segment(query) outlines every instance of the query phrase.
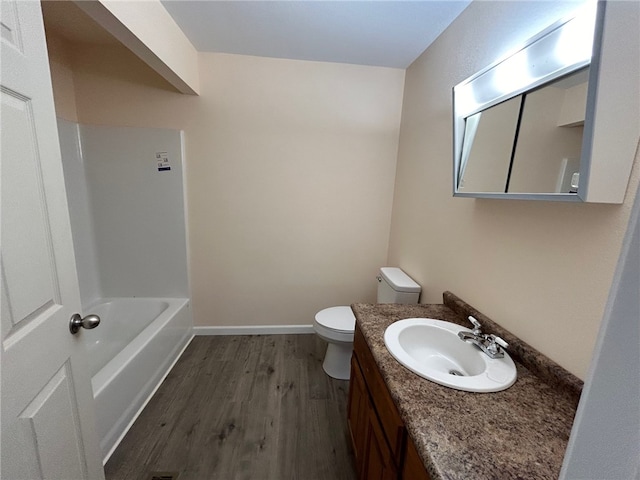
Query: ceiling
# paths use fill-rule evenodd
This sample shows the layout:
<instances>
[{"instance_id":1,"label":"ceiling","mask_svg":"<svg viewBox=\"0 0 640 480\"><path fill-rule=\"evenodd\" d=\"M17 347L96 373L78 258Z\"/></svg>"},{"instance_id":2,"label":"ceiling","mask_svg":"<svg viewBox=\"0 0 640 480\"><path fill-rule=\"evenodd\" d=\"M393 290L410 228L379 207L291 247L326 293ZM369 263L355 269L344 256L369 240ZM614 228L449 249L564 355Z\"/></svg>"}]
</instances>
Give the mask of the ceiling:
<instances>
[{"instance_id":1,"label":"ceiling","mask_svg":"<svg viewBox=\"0 0 640 480\"><path fill-rule=\"evenodd\" d=\"M199 52L217 52L282 58L404 68L409 66L469 4L471 0L373 1L308 1L247 1L243 0L223 1L163 0L162 3Z\"/></svg>"},{"instance_id":2,"label":"ceiling","mask_svg":"<svg viewBox=\"0 0 640 480\"><path fill-rule=\"evenodd\" d=\"M245 0L225 1L163 0L162 3L198 51L227 53L282 58L402 68L408 67L468 5L471 0L369 1L365 0L349 1L339 0L317 1L311 0L285 1L269 0L249 1ZM72 42L101 44L118 43L113 37L92 20L71 1L43 1L46 29Z\"/></svg>"}]
</instances>

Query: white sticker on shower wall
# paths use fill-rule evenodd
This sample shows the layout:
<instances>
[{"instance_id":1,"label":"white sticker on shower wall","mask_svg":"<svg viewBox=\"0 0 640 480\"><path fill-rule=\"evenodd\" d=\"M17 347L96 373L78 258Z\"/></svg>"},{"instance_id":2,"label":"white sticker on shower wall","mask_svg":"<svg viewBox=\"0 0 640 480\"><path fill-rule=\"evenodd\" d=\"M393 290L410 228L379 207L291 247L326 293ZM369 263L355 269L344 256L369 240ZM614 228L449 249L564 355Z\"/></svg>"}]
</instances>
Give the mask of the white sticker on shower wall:
<instances>
[{"instance_id":1,"label":"white sticker on shower wall","mask_svg":"<svg viewBox=\"0 0 640 480\"><path fill-rule=\"evenodd\" d=\"M156 152L155 156L155 160L157 165L158 172L171 171L171 166L169 161L168 152Z\"/></svg>"}]
</instances>

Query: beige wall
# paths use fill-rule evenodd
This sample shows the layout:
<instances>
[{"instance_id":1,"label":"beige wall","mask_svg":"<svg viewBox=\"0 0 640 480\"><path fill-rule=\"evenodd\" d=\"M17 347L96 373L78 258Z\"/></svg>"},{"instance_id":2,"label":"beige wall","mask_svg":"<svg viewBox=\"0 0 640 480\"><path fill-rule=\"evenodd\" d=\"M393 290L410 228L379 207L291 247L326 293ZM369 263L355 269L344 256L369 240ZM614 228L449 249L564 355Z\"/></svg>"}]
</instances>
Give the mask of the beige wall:
<instances>
[{"instance_id":1,"label":"beige wall","mask_svg":"<svg viewBox=\"0 0 640 480\"><path fill-rule=\"evenodd\" d=\"M504 54L508 49L521 42L576 6L553 2L473 2L419 59L407 70L388 263L400 266L424 287L422 302L440 302L443 289L452 291L583 379L588 367L639 178L637 158L624 205L570 204L546 202L452 198L452 179L451 88Z\"/></svg>"},{"instance_id":2,"label":"beige wall","mask_svg":"<svg viewBox=\"0 0 640 480\"><path fill-rule=\"evenodd\" d=\"M124 48L74 46L74 83L80 123L174 128L185 130L191 291L196 325L310 324L317 309L356 301L375 302L377 268L386 263L404 78L404 70L218 54L199 54L201 96L180 95Z\"/></svg>"}]
</instances>

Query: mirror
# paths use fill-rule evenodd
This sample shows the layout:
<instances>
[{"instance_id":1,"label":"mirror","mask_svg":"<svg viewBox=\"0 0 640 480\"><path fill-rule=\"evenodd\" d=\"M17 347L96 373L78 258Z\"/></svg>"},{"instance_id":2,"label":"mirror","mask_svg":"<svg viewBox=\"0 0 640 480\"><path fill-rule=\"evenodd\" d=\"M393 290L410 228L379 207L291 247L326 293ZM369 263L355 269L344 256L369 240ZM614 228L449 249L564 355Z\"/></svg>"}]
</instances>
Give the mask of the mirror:
<instances>
[{"instance_id":1,"label":"mirror","mask_svg":"<svg viewBox=\"0 0 640 480\"><path fill-rule=\"evenodd\" d=\"M521 193L576 193L579 185L579 172L586 107L586 96L588 84L588 67L525 95L513 158L512 167L506 191Z\"/></svg>"},{"instance_id":2,"label":"mirror","mask_svg":"<svg viewBox=\"0 0 640 480\"><path fill-rule=\"evenodd\" d=\"M461 167L458 188L459 192L530 193L577 193L585 114L588 82L588 67L579 71L472 115L466 118L461 157Z\"/></svg>"},{"instance_id":3,"label":"mirror","mask_svg":"<svg viewBox=\"0 0 640 480\"><path fill-rule=\"evenodd\" d=\"M594 39L601 36L603 12L596 13L596 3L591 3L571 18L559 21L528 41L525 46L454 87L454 195L496 198L517 198L574 201L580 201L580 185L589 172L589 149L592 133L587 117L595 96L597 61L592 64Z\"/></svg>"},{"instance_id":4,"label":"mirror","mask_svg":"<svg viewBox=\"0 0 640 480\"><path fill-rule=\"evenodd\" d=\"M473 114L465 119L465 126L460 176L458 191L483 192L506 192L509 184L509 174L514 145L517 133L519 114L522 107L522 96L518 96L480 112Z\"/></svg>"}]
</instances>

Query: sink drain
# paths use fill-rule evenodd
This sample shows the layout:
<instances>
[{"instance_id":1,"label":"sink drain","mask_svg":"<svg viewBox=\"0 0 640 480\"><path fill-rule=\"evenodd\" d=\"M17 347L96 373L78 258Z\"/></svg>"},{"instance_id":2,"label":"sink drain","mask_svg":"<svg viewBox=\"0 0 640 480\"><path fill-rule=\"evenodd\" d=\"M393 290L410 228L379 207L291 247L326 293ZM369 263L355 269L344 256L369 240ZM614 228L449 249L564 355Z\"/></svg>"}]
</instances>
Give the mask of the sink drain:
<instances>
[{"instance_id":1,"label":"sink drain","mask_svg":"<svg viewBox=\"0 0 640 480\"><path fill-rule=\"evenodd\" d=\"M449 374L456 376L465 376L464 373L461 372L457 370L453 369L451 369L450 371L449 369Z\"/></svg>"}]
</instances>

